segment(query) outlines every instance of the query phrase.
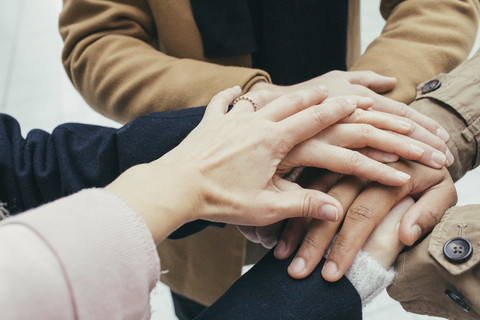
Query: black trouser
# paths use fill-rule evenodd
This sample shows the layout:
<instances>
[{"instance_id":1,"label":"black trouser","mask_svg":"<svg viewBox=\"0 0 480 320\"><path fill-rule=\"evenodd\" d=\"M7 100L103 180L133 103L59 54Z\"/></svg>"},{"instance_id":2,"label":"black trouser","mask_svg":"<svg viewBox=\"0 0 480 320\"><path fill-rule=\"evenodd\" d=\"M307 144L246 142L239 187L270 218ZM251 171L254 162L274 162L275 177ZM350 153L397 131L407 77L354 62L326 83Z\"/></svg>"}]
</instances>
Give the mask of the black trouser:
<instances>
[{"instance_id":1,"label":"black trouser","mask_svg":"<svg viewBox=\"0 0 480 320\"><path fill-rule=\"evenodd\" d=\"M179 320L191 320L198 316L201 312L205 310L207 307L183 296L175 293L172 290L171 292L175 313Z\"/></svg>"}]
</instances>

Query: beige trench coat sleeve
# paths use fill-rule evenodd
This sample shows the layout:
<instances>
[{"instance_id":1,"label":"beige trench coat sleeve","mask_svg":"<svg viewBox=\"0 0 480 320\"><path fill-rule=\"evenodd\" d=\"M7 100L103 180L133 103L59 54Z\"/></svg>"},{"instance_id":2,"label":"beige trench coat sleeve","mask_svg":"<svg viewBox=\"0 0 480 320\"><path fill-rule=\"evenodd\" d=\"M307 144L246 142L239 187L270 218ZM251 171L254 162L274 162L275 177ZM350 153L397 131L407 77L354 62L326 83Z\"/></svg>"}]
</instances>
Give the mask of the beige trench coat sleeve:
<instances>
[{"instance_id":1,"label":"beige trench coat sleeve","mask_svg":"<svg viewBox=\"0 0 480 320\"><path fill-rule=\"evenodd\" d=\"M479 204L452 208L447 211L440 222L429 236L409 251L400 255L395 264L397 275L392 286L388 290L389 294L400 303L407 311L452 319L480 319L480 299L478 294L480 286L480 195ZM450 135L449 147L455 158L455 162L449 169L454 180L458 180L469 170L478 166L480 162L480 50L470 59L448 74L442 74L419 86L416 100L413 104L415 108L436 120L446 128ZM469 240L473 248L473 255L468 261L458 264L453 264L446 259L443 253L443 247L448 240L460 236ZM463 301L471 307L468 313L444 294L447 289L457 295L463 295ZM438 89L430 91L430 89L439 85ZM421 89L427 84L424 90Z\"/></svg>"},{"instance_id":2,"label":"beige trench coat sleeve","mask_svg":"<svg viewBox=\"0 0 480 320\"><path fill-rule=\"evenodd\" d=\"M397 87L391 92L386 95L393 99L407 103L411 103L415 97L415 89L418 84L442 72L447 73L467 58L474 43L478 26L480 5L478 0L382 0L381 5L381 12L386 21L386 25L380 36L370 44L366 51L349 70L370 70L386 76L395 76L398 80Z\"/></svg>"},{"instance_id":3,"label":"beige trench coat sleeve","mask_svg":"<svg viewBox=\"0 0 480 320\"><path fill-rule=\"evenodd\" d=\"M215 94L227 88L239 85L246 90L255 82L259 80L270 81L269 75L263 71L249 68L220 66L220 64L233 65L250 65L250 56L239 56L232 59L218 59L207 62L203 54L201 39L192 14L189 1L173 0L146 1L142 0L123 1L85 0L64 0L64 6L59 20L60 32L65 43L62 57L64 66L71 81L91 107L110 118L124 123L140 115L157 111L164 111L206 105ZM158 47L164 47L165 53L160 52ZM157 15L164 15L164 20L158 19ZM175 21L168 21L168 17L175 17Z\"/></svg>"},{"instance_id":4,"label":"beige trench coat sleeve","mask_svg":"<svg viewBox=\"0 0 480 320\"><path fill-rule=\"evenodd\" d=\"M395 264L397 274L392 285L388 288L388 292L391 297L400 302L403 308L409 312L458 320L480 319L480 298L479 294L480 282L480 205L474 205L454 207L448 210L432 233L419 244L409 251L400 255ZM473 250L473 254L469 260L461 264L453 264L446 259L443 253L443 248L447 241L460 235L471 243ZM463 300L471 309L467 312L444 293L449 290L457 296L461 295Z\"/></svg>"}]
</instances>

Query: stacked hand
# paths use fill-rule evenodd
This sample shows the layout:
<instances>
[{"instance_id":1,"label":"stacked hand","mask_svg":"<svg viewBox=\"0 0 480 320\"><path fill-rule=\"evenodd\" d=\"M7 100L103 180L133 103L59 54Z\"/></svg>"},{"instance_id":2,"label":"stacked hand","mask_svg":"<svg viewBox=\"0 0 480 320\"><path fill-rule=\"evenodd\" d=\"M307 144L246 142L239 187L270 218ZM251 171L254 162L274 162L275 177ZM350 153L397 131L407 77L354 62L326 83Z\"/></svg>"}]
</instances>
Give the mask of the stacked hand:
<instances>
[{"instance_id":1,"label":"stacked hand","mask_svg":"<svg viewBox=\"0 0 480 320\"><path fill-rule=\"evenodd\" d=\"M392 186L404 186L410 178L407 174L369 158L356 151L335 147L322 136L315 136L322 130L351 115L358 108L369 109L372 105L372 99L357 97L337 98L326 101L327 93L324 88L315 87L283 95L277 92L261 91L249 94L261 109L256 112L249 101L241 100L227 113L228 106L242 91L236 87L222 92L212 99L201 122L179 146L161 158L151 163L137 166L128 170L106 188L122 196L136 209L147 224L156 242L160 242L171 232L186 222L199 219L255 226L265 226L291 217L302 217L337 221L342 218L344 209L338 200L318 190L304 189L282 177L295 166L314 165L333 169L346 174L354 174ZM430 161L423 155L435 152L433 148L404 136L369 127L366 135L371 136L367 143L355 142L355 147L369 146L413 160ZM408 131L400 122L393 120L383 122L387 130ZM362 118L360 112L352 118ZM394 146L386 141L395 141Z\"/></svg>"},{"instance_id":2,"label":"stacked hand","mask_svg":"<svg viewBox=\"0 0 480 320\"><path fill-rule=\"evenodd\" d=\"M301 242L300 248L288 271L291 276L297 278L307 277L318 263L338 231L338 236L323 270L323 277L330 281L337 281L350 266L358 252L376 226L380 223L394 205L407 195L414 197L417 201L406 213L399 226L399 239L406 245L411 245L434 227L446 210L456 203L456 192L451 178L444 165L449 166L453 161L453 157L443 142L449 138L442 128L432 120L416 112L407 106L380 96L375 92L383 92L395 83L391 78L382 77L369 72L360 72L348 73L334 72L309 81L315 83L333 79L334 83L344 83L341 87L361 95L371 97L374 102L368 111L360 110L316 135L317 141L328 142L331 147L360 148L360 152L381 162L390 162L389 166L408 173L412 177L406 185L399 187L387 187L360 177L358 171L352 176L340 176L337 168L316 165L312 162L308 165L330 169L334 172L325 172L307 186L310 188L326 192L340 202L344 209L345 218L336 222L319 221L311 218L299 218L289 220L285 227L282 222L265 227L238 227L248 239L270 248L278 242L275 254L278 259L286 259ZM397 159L384 144L373 143L368 132L373 128L369 126L355 132L351 132L353 125L360 123L397 132L431 146L426 148L424 144L412 143L413 149L423 148L422 156L416 162ZM405 131L392 127L389 120L395 119L406 127ZM340 91L329 88L331 96ZM394 140L386 139L385 143L395 144ZM349 123L350 127L345 131L345 123ZM392 153L399 154L398 149ZM283 234L279 235L284 226ZM309 141L303 144L313 144Z\"/></svg>"}]
</instances>

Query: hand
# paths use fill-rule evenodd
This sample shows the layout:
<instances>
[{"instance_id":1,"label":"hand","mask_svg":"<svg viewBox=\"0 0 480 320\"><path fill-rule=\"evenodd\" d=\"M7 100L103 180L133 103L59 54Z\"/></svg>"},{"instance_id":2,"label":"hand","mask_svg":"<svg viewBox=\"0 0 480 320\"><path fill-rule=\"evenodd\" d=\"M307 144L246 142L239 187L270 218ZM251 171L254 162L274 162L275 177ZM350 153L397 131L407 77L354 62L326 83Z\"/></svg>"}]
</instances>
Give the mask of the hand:
<instances>
[{"instance_id":1,"label":"hand","mask_svg":"<svg viewBox=\"0 0 480 320\"><path fill-rule=\"evenodd\" d=\"M412 138L425 143L445 154L447 159L447 166L454 162L453 156L444 143L450 138L448 134L437 122L402 103L387 98L379 94L393 89L396 84L396 79L379 75L373 72L367 71L346 72L340 71L333 71L323 75L296 85L288 86L279 86L262 82L256 84L250 88L250 92L261 90L266 90L290 92L298 90L305 87L310 87L316 85L326 85L329 89L329 97L333 97L354 95L372 98L374 102L372 108L374 110L396 115L402 118L405 123L416 123L420 128L412 128L411 133Z\"/></svg>"},{"instance_id":2,"label":"hand","mask_svg":"<svg viewBox=\"0 0 480 320\"><path fill-rule=\"evenodd\" d=\"M399 155L407 159L417 160L434 168L440 168L444 165L445 157L439 152L429 146L401 135L377 129L379 128L398 133L407 134L411 132L411 126L405 126L393 115L370 111L357 108L354 113L325 129L310 139L296 146L284 159L278 167L281 171L284 164L288 168L300 166L299 160L305 165L325 168L333 172L349 174L353 173L381 183L389 184L388 180L383 180L383 167L377 163L348 150L354 148L361 153L380 162L394 162L399 159ZM256 226L238 226L239 231L249 240L256 243L260 243L267 248L272 248L277 242L279 233L284 223L276 223L269 226L262 227ZM357 167L351 168L342 167L346 162L338 161L338 157L344 154L358 158L349 162ZM300 223L297 218L295 228L305 229L310 222L307 218ZM370 107L367 100L356 97L358 101L362 101L360 107L365 109ZM317 157L316 153L320 151L327 156ZM325 185L320 190L318 184L315 189L326 192ZM295 241L299 241L301 237L297 236ZM324 177L318 181L325 181ZM368 167L363 164L369 163ZM331 177L328 181L332 181Z\"/></svg>"},{"instance_id":3,"label":"hand","mask_svg":"<svg viewBox=\"0 0 480 320\"><path fill-rule=\"evenodd\" d=\"M127 200L139 213L146 223L157 243L185 222L199 219L249 225L267 225L286 218L300 216L321 219L337 220L343 209L338 201L323 193L315 190L304 190L283 179L276 167L294 146L310 138L323 129L352 113L355 109L356 100L340 98L319 104L328 96L325 91L317 87L282 96L277 92L261 91L251 98L260 103L273 101L255 113L250 102L241 99L227 115L227 107L242 91L237 87L222 92L212 99L201 122L180 145L156 161L129 169L106 188ZM382 164L377 164L385 167L386 178L393 186L407 183L408 176ZM339 161L351 161L348 157Z\"/></svg>"},{"instance_id":4,"label":"hand","mask_svg":"<svg viewBox=\"0 0 480 320\"><path fill-rule=\"evenodd\" d=\"M415 205L410 208L402 219L399 231L399 239L406 245L412 245L422 236L430 231L442 217L443 213L457 201L456 193L453 182L446 168L438 169L433 169L411 161L399 161L389 165L409 173L412 177L407 185L399 187L388 187L373 183L368 183L365 179L349 176L341 178L330 190L328 194L339 200L344 208L349 208L345 213L345 219L322 273L325 279L329 281L335 281L339 279L352 263L356 255L376 225L380 223L387 213L399 200L408 195L418 199ZM322 222L314 219L310 225L302 244L289 270L289 274L295 278L305 278L318 263L340 226L340 222ZM284 259L293 253L300 240L299 234L303 234L307 229L295 226L304 224L303 220L291 219L283 233L275 252L275 256L280 259ZM301 266L295 269L293 265Z\"/></svg>"},{"instance_id":5,"label":"hand","mask_svg":"<svg viewBox=\"0 0 480 320\"><path fill-rule=\"evenodd\" d=\"M393 264L397 257L405 246L399 239L399 230L402 218L408 210L410 208L414 205L415 202L409 195L398 202L390 211L387 215L372 232L367 239L361 250L366 252L380 264L384 269L388 270Z\"/></svg>"}]
</instances>

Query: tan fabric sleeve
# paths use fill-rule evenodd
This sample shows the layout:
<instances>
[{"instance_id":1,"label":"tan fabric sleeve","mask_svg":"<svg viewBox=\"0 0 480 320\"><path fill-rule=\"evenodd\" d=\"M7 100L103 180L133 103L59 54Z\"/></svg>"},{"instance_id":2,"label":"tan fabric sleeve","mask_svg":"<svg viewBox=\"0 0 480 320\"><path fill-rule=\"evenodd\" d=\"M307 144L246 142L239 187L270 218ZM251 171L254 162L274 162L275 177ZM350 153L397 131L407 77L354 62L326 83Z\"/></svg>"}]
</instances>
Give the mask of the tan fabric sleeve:
<instances>
[{"instance_id":1,"label":"tan fabric sleeve","mask_svg":"<svg viewBox=\"0 0 480 320\"><path fill-rule=\"evenodd\" d=\"M401 303L402 307L409 312L458 320L480 319L480 298L478 292L480 285L480 269L479 265L480 259L480 205L468 205L470 206L453 207L446 212L441 221L427 238L407 252L400 255L395 264L397 275L392 286L387 289L390 296ZM448 261L443 254L443 247L448 240L460 236L470 241L473 248L473 254L469 260L460 264L454 264ZM466 312L444 293L447 289L457 295L463 295L462 300L470 307L470 311Z\"/></svg>"},{"instance_id":2,"label":"tan fabric sleeve","mask_svg":"<svg viewBox=\"0 0 480 320\"><path fill-rule=\"evenodd\" d=\"M60 17L60 31L65 44L62 57L65 69L73 84L91 107L110 118L124 123L142 114L157 111L164 111L206 105L213 95L224 89L237 85L243 87L258 80L270 81L268 74L262 71L248 68L222 66L198 60L204 55L200 54L197 60L169 56L157 50L158 45L156 21L148 3L142 0L127 1L123 0L110 1L98 0L64 0L64 7ZM189 28L196 28L196 25L184 27L181 15L177 20L178 25L170 26L173 30L185 28L185 34L197 35L198 31L189 33ZM185 5L185 1L172 2L176 6ZM174 15L175 8L169 8Z\"/></svg>"},{"instance_id":3,"label":"tan fabric sleeve","mask_svg":"<svg viewBox=\"0 0 480 320\"><path fill-rule=\"evenodd\" d=\"M424 93L422 90L423 85L429 82L420 84L417 89L417 97L415 102L411 104L412 107L435 120L443 126L450 135L448 146L454 156L455 160L449 171L455 181L461 178L468 171L476 167L480 164L480 102L480 50L472 58L465 62L448 74L442 74L430 79L440 81L440 87L433 91Z\"/></svg>"},{"instance_id":4,"label":"tan fabric sleeve","mask_svg":"<svg viewBox=\"0 0 480 320\"><path fill-rule=\"evenodd\" d=\"M415 97L415 89L418 84L440 73L447 73L466 59L474 43L477 31L480 7L479 0L383 0L381 4L381 11L386 21L386 25L380 36L370 44L366 51L359 60L350 70L370 70L383 75L396 77L398 81L397 87L386 95L391 98L406 103L411 103Z\"/></svg>"}]
</instances>

